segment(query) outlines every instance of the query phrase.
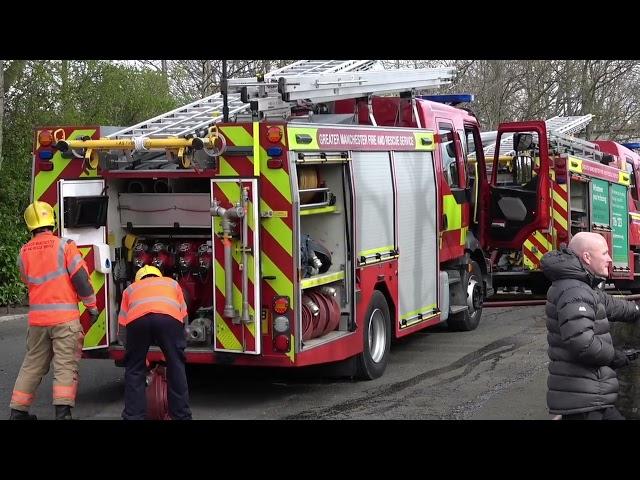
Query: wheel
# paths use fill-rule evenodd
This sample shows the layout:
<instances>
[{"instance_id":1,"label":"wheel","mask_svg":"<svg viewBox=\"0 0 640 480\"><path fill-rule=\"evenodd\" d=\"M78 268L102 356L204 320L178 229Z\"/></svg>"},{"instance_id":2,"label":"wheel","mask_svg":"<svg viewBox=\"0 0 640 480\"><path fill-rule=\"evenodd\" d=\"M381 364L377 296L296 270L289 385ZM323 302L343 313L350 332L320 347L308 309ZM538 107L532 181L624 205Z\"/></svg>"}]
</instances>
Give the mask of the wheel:
<instances>
[{"instance_id":1,"label":"wheel","mask_svg":"<svg viewBox=\"0 0 640 480\"><path fill-rule=\"evenodd\" d=\"M453 331L469 331L474 330L478 326L482 312L483 294L482 272L477 262L471 260L471 271L465 270L461 272L461 278L460 282L454 285L451 294L451 305L467 305L467 309L458 313L450 315L447 321L449 329Z\"/></svg>"},{"instance_id":2,"label":"wheel","mask_svg":"<svg viewBox=\"0 0 640 480\"><path fill-rule=\"evenodd\" d=\"M357 357L357 376L362 379L368 380L379 378L384 372L387 365L391 341L391 326L389 308L386 300L384 296L381 292L376 290L373 294L364 319L363 334L363 352Z\"/></svg>"}]
</instances>

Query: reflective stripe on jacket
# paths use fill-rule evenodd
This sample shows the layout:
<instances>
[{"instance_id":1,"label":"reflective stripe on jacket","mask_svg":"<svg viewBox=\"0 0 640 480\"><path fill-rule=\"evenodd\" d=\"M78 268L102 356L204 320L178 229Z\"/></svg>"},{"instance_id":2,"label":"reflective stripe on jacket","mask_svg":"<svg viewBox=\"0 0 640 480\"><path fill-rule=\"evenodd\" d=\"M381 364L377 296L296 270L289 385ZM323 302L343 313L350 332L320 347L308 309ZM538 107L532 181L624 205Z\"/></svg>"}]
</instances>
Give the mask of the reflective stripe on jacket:
<instances>
[{"instance_id":1,"label":"reflective stripe on jacket","mask_svg":"<svg viewBox=\"0 0 640 480\"><path fill-rule=\"evenodd\" d=\"M170 315L179 321L184 322L187 317L187 308L181 286L174 280L167 277L148 277L130 285L123 293L120 312L118 318L119 324L124 326L148 313L157 313Z\"/></svg>"},{"instance_id":2,"label":"reflective stripe on jacket","mask_svg":"<svg viewBox=\"0 0 640 480\"><path fill-rule=\"evenodd\" d=\"M18 260L21 278L28 287L29 295L29 307L28 320L30 325L39 326L50 326L74 320L79 318L78 295L73 285L71 277L82 268L88 273L87 267L76 245L72 240L58 237L49 232L43 232L38 234L22 247ZM95 295L90 295L82 298L86 306L95 306Z\"/></svg>"}]
</instances>

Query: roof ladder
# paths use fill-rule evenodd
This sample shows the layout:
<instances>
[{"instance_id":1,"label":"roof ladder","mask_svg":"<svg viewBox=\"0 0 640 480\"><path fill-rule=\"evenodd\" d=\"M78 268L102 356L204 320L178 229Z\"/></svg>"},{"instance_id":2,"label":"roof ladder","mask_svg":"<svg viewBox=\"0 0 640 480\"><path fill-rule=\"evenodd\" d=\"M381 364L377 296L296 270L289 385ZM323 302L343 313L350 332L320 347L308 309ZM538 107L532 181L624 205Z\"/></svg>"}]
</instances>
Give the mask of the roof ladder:
<instances>
[{"instance_id":1,"label":"roof ladder","mask_svg":"<svg viewBox=\"0 0 640 480\"><path fill-rule=\"evenodd\" d=\"M310 102L317 103L355 98L365 98L374 95L413 91L438 87L450 83L455 73L455 67L391 70L328 73L273 77L260 82L256 79L229 79L229 89L240 92L241 98L251 104L251 109L254 114L277 115L290 110L292 102Z\"/></svg>"},{"instance_id":2,"label":"roof ladder","mask_svg":"<svg viewBox=\"0 0 640 480\"><path fill-rule=\"evenodd\" d=\"M137 138L152 138L172 136L179 137L192 133L211 124L222 120L223 97L219 92L206 97L108 135L107 138L118 139ZM265 81L273 78L323 74L330 74L340 72L365 71L380 68L378 62L371 60L300 60L282 68L271 71L264 76ZM233 115L249 110L249 105L241 100L240 94L228 94L229 115Z\"/></svg>"},{"instance_id":3,"label":"roof ladder","mask_svg":"<svg viewBox=\"0 0 640 480\"><path fill-rule=\"evenodd\" d=\"M555 149L562 153L576 154L577 153L585 157L592 157L592 159L599 162L602 160L604 153L598 149L596 144L558 132L550 132L549 139L550 147Z\"/></svg>"}]
</instances>

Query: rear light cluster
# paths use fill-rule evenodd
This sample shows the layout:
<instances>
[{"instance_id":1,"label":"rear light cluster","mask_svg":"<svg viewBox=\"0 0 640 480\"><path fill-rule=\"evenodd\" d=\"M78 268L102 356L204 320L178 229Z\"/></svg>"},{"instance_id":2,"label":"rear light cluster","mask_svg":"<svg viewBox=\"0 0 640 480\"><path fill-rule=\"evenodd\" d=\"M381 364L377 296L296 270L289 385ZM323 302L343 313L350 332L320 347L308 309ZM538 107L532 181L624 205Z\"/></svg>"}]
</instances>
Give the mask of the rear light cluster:
<instances>
[{"instance_id":1,"label":"rear light cluster","mask_svg":"<svg viewBox=\"0 0 640 480\"><path fill-rule=\"evenodd\" d=\"M54 139L52 132L49 130L43 130L38 133L39 152L38 150L38 166L41 171L50 171L55 167L51 161L53 157L54 153L53 147Z\"/></svg>"},{"instance_id":2,"label":"rear light cluster","mask_svg":"<svg viewBox=\"0 0 640 480\"><path fill-rule=\"evenodd\" d=\"M279 145L274 145L268 146L266 150L268 155L267 166L271 169L278 169L283 167L283 160L280 158L276 158L281 156L283 152L283 148L280 144L283 136L283 127L277 126L272 126L267 128L267 140L270 142Z\"/></svg>"},{"instance_id":3,"label":"rear light cluster","mask_svg":"<svg viewBox=\"0 0 640 480\"><path fill-rule=\"evenodd\" d=\"M273 343L274 349L283 352L289 351L291 346L290 344L291 328L289 315L290 299L286 296L274 297L272 309L273 309L273 320L272 324L273 328Z\"/></svg>"},{"instance_id":4,"label":"rear light cluster","mask_svg":"<svg viewBox=\"0 0 640 480\"><path fill-rule=\"evenodd\" d=\"M291 326L289 310L290 308L290 298L286 296L280 296L274 298L272 307L273 311L273 319L272 323L273 329L273 346L275 350L282 352L288 352L291 348L290 340L291 334ZM268 157L266 166L270 169L279 169L283 167L283 161L281 157L283 153L283 149L281 143L284 132L284 127L280 126L269 126L266 133L267 141L274 145L269 145L266 149Z\"/></svg>"}]
</instances>

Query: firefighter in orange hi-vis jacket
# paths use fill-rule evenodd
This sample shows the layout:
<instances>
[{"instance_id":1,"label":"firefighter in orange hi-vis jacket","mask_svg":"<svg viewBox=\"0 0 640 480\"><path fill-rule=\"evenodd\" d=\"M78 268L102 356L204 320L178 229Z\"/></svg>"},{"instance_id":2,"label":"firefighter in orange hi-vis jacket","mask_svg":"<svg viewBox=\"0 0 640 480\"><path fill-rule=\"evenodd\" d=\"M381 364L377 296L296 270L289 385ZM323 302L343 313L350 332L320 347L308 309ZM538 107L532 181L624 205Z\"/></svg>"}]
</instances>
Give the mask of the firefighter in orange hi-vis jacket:
<instances>
[{"instance_id":1,"label":"firefighter in orange hi-vis jacket","mask_svg":"<svg viewBox=\"0 0 640 480\"><path fill-rule=\"evenodd\" d=\"M118 321L120 326L126 327L125 383L125 402L122 418L126 420L142 420L146 418L146 357L150 346L153 342L161 348L167 364L168 400L169 416L174 420L191 420L192 416L189 404L188 386L185 369L185 355L186 341L184 323L188 316L187 308L181 286L173 278L163 277L159 269L150 265L145 265L136 272L135 281L123 292Z\"/></svg>"},{"instance_id":2,"label":"firefighter in orange hi-vis jacket","mask_svg":"<svg viewBox=\"0 0 640 480\"><path fill-rule=\"evenodd\" d=\"M71 410L75 405L78 380L78 367L81 356L84 337L78 305L79 298L89 311L92 325L98 318L95 293L89 279L88 269L75 243L71 240L53 235L55 220L53 208L47 202L35 201L25 209L24 218L32 237L21 249L18 260L21 279L28 286L29 304L26 353L13 390L10 404L12 420L35 420L36 416L29 413L29 409L34 400L36 389L53 363L53 401L56 419L71 420Z\"/></svg>"}]
</instances>

